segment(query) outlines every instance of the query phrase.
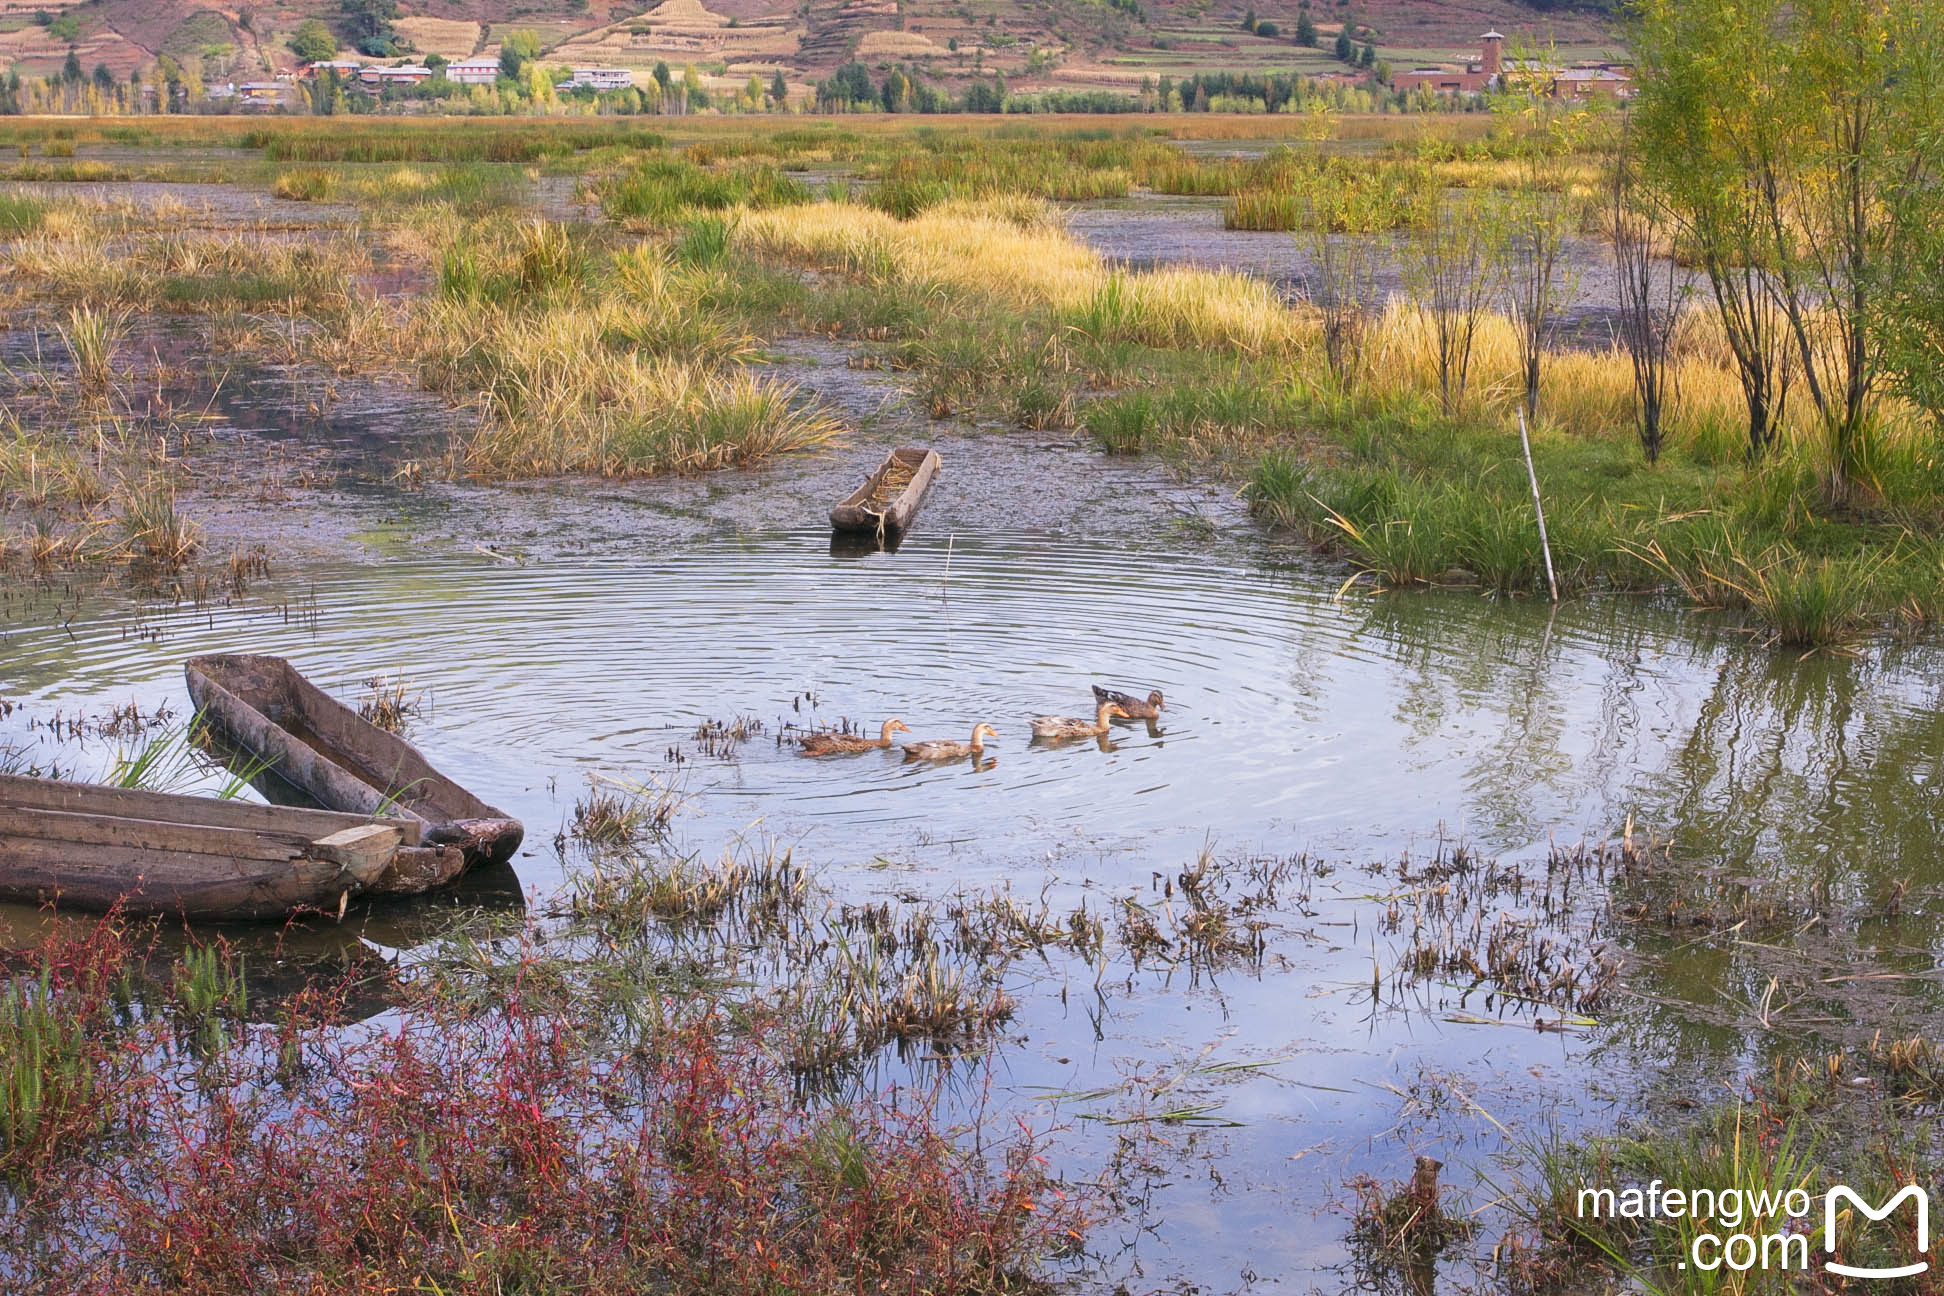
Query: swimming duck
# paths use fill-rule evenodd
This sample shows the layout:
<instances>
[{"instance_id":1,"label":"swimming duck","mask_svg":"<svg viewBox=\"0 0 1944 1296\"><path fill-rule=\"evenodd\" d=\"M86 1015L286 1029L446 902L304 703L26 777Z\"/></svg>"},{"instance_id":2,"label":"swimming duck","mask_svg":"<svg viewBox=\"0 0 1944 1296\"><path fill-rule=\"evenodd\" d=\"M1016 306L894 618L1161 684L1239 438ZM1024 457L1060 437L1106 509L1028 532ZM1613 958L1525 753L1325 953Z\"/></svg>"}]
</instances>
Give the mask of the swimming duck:
<instances>
[{"instance_id":1,"label":"swimming duck","mask_svg":"<svg viewBox=\"0 0 1944 1296\"><path fill-rule=\"evenodd\" d=\"M1085 720L1054 716L1035 716L1030 723L1034 737L1043 740L1063 740L1104 735L1108 731L1110 718L1127 718L1127 713L1118 703L1103 700L1097 709L1096 720L1091 724Z\"/></svg>"},{"instance_id":2,"label":"swimming duck","mask_svg":"<svg viewBox=\"0 0 1944 1296\"><path fill-rule=\"evenodd\" d=\"M1118 704L1129 718L1155 720L1163 709L1163 693L1159 690L1152 690L1145 701L1128 694L1094 685L1092 690L1097 702Z\"/></svg>"},{"instance_id":3,"label":"swimming duck","mask_svg":"<svg viewBox=\"0 0 1944 1296\"><path fill-rule=\"evenodd\" d=\"M946 740L928 740L905 744L906 760L936 760L955 759L970 755L975 757L983 751L983 741L985 737L997 737L996 730L988 724L980 723L973 729L969 743L963 743Z\"/></svg>"},{"instance_id":4,"label":"swimming duck","mask_svg":"<svg viewBox=\"0 0 1944 1296\"><path fill-rule=\"evenodd\" d=\"M824 733L816 733L803 736L798 739L803 755L849 754L887 748L891 745L893 732L910 732L902 721L894 718L884 721L879 739L870 739L861 735L847 735Z\"/></svg>"}]
</instances>

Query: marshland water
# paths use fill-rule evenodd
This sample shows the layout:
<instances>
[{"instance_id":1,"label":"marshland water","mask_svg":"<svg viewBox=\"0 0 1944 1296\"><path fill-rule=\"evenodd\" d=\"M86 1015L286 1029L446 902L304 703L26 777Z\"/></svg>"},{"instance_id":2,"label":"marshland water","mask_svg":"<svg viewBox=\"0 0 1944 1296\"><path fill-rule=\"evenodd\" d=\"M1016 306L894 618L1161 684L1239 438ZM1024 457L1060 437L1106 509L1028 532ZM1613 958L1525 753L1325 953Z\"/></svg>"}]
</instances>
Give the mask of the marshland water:
<instances>
[{"instance_id":1,"label":"marshland water","mask_svg":"<svg viewBox=\"0 0 1944 1296\"><path fill-rule=\"evenodd\" d=\"M1549 845L1652 827L1698 864L1867 902L1901 878L1934 879L1936 648L1800 660L1756 650L1690 616L1623 599L1547 606L1466 594L1370 595L1222 517L1169 527L1152 496L1180 488L1121 469L1127 523L1019 528L982 515L987 483L971 450L949 463L919 528L896 553L836 554L815 519L751 529L704 527L678 540L614 524L590 553L546 541L383 543L445 522L421 497L366 491L379 559L288 567L230 606L163 603L71 589L16 590L5 605L5 737L35 761L89 775L106 766L113 740L56 741L34 721L116 708L183 710L182 659L242 646L288 655L316 680L353 699L373 673L405 679L423 703L406 730L441 767L529 825L514 872L531 901L543 904L583 862L556 844L591 776L668 782L688 798L675 826L684 848L714 854L736 836L771 835L844 898L1010 892L1029 906L1182 905L1171 881L1206 851L1228 869L1290 867L1260 920L1262 951L1210 968L1157 956L1098 969L1060 952L1019 962L1008 978L1018 1004L977 1100L1063 1129L1063 1172L1112 1178L1134 1209L1101 1230L1102 1264L1138 1289L1326 1284L1346 1260L1339 1203L1353 1174L1395 1175L1419 1151L1486 1170L1507 1141L1708 1086L1743 1063L1747 1041L1717 1020L1718 999L1745 992L1732 958L1674 984L1638 983L1582 1014L1464 990L1464 977L1393 984L1403 947L1384 915L1412 885L1396 868L1463 843L1482 856L1542 862ZM961 737L979 719L1001 730L984 763L906 764L893 752L814 761L777 742L793 726L846 721L870 727L894 714L921 736ZM1085 711L1090 681L1162 688L1168 704L1157 725L1120 725L1106 744L1030 747L1026 716ZM557 535L582 502L501 491L504 531ZM793 500L827 465L768 468L764 484L712 478L707 489ZM701 513L697 482L627 488L639 515ZM387 954L437 928L438 903L425 916L369 918L364 939ZM1919 949L1930 927L1915 915L1882 939ZM744 735L724 743L697 739L711 721ZM1662 1070L1651 1088L1630 1079L1648 1057Z\"/></svg>"},{"instance_id":2,"label":"marshland water","mask_svg":"<svg viewBox=\"0 0 1944 1296\"><path fill-rule=\"evenodd\" d=\"M399 479L399 464L432 459L449 416L442 401L387 385L242 364L183 380L182 400L209 410L210 472L181 496L216 548L263 546L271 569L238 594L163 598L78 577L9 580L0 608L0 743L27 765L96 778L141 736L72 722L126 708L184 718L183 659L223 649L276 652L354 703L374 675L405 683L405 731L446 773L527 823L527 841L495 894L435 898L308 925L317 944L411 960L476 903L545 912L593 863L571 829L590 786L650 786L676 794L669 849L711 859L758 838L778 844L841 902L1017 905L1055 927L1080 908L1115 932L1087 950L1023 939L1003 971L1015 1009L989 1050L954 1061L886 1052L846 1082L880 1087L947 1069L957 1114L1052 1129L1051 1169L1112 1203L1088 1243L1082 1281L1134 1291L1338 1289L1361 1276L1343 1213L1356 1175L1402 1179L1418 1154L1437 1156L1468 1206L1488 1209L1520 1155L1541 1138L1691 1101L1799 1041L1763 984L1795 974L1808 986L1790 1005L1830 1035L1934 1010L1940 648L1920 641L1803 656L1761 648L1724 621L1633 596L1546 603L1457 589L1387 595L1256 526L1231 484L1186 479L1158 462L1103 457L1072 435L929 422L884 372L849 367L846 347L801 337L772 343L765 362L840 412L855 434L836 448L704 477L480 485ZM1786 970L1753 943L1707 941L1673 922L1635 921L1614 856L1571 853L1624 835L1629 826L1671 846L1694 907L1815 929ZM891 444L937 445L946 463L912 534L892 553L834 548L822 515ZM964 738L980 720L999 729L983 760L909 765L895 751L806 760L790 738L818 725L872 730L890 715L920 738ZM1163 717L1057 748L1028 743L1028 716L1087 713L1092 682L1166 694ZM1895 990L1862 1013L1829 987L1838 966L1889 968ZM1537 962L1490 963L1473 940L1509 916ZM288 453L290 468L232 490L222 464ZM1140 256L1103 215L1079 212L1073 226L1119 256ZM52 351L21 329L9 339L10 364ZM180 359L182 333L161 328L150 351ZM1236 235L1278 259L1287 235ZM1212 940L1187 928L1213 911L1225 926Z\"/></svg>"}]
</instances>

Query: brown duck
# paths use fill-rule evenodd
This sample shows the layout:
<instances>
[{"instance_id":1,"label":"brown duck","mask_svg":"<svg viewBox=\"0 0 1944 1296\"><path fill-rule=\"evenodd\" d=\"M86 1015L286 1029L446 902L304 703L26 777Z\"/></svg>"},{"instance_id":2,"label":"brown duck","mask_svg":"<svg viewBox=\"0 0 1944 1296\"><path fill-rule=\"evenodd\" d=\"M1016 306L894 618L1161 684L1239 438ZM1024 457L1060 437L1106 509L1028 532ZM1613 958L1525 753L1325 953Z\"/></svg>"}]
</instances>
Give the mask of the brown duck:
<instances>
[{"instance_id":1,"label":"brown duck","mask_svg":"<svg viewBox=\"0 0 1944 1296\"><path fill-rule=\"evenodd\" d=\"M1141 719L1157 719L1163 709L1164 701L1162 691L1152 690L1144 701L1126 693L1093 685L1092 691L1098 703L1112 703L1120 706L1128 718Z\"/></svg>"},{"instance_id":2,"label":"brown duck","mask_svg":"<svg viewBox=\"0 0 1944 1296\"><path fill-rule=\"evenodd\" d=\"M837 754L850 754L890 748L894 732L910 732L902 721L894 718L884 721L879 739L872 739L859 735L820 733L806 735L798 739L803 754L814 756Z\"/></svg>"},{"instance_id":3,"label":"brown duck","mask_svg":"<svg viewBox=\"0 0 1944 1296\"><path fill-rule=\"evenodd\" d=\"M1119 704L1111 701L1102 701L1098 707L1095 721L1090 723L1082 719L1053 716L1040 716L1032 718L1031 728L1034 738L1045 741L1060 741L1086 737L1096 737L1107 734L1111 717L1125 718L1127 713Z\"/></svg>"},{"instance_id":4,"label":"brown duck","mask_svg":"<svg viewBox=\"0 0 1944 1296\"><path fill-rule=\"evenodd\" d=\"M973 730L969 742L963 743L946 740L928 740L905 744L906 760L935 760L958 759L969 755L976 757L984 751L983 741L985 737L997 737L996 730L988 724L980 723Z\"/></svg>"}]
</instances>

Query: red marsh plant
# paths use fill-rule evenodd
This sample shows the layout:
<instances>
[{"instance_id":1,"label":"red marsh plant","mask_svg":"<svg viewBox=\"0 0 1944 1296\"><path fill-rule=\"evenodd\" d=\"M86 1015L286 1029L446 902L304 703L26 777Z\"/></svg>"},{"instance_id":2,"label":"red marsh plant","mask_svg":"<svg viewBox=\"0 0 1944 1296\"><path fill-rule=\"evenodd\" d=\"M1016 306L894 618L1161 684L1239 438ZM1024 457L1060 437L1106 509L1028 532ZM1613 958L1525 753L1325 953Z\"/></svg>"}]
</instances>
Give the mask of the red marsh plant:
<instances>
[{"instance_id":1,"label":"red marsh plant","mask_svg":"<svg viewBox=\"0 0 1944 1296\"><path fill-rule=\"evenodd\" d=\"M9 1024L0 1063L14 1079L39 1056L50 1063L60 1097L6 1154L12 1194L0 1214L0 1286L11 1292L114 1293L576 1293L988 1293L1038 1290L1047 1258L1075 1247L1085 1220L1047 1181L1031 1133L1022 1128L996 1159L961 1147L921 1092L809 1105L798 1099L763 1027L705 1010L645 1041L609 1048L600 1025L556 1004L538 1012L521 1001L519 975L495 1012L461 1012L435 998L409 997L364 1023L349 1021L344 996L314 988L217 1037L221 1048L189 1047L167 1012L112 1011L107 987L131 981L130 947L118 924L104 923L90 937L36 957L8 991L49 1006L60 1046L29 1057Z\"/></svg>"}]
</instances>

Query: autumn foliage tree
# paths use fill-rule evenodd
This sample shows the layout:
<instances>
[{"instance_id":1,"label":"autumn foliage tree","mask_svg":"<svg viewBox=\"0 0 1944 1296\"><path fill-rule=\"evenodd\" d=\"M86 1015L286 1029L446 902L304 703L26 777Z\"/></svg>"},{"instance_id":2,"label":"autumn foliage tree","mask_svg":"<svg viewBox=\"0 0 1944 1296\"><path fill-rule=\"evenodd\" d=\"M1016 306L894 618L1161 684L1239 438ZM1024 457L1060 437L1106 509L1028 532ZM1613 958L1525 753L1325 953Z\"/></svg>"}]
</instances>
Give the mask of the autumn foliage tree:
<instances>
[{"instance_id":1,"label":"autumn foliage tree","mask_svg":"<svg viewBox=\"0 0 1944 1296\"><path fill-rule=\"evenodd\" d=\"M1633 118L1642 177L1676 222L1678 235L1708 275L1749 405L1751 454L1771 442L1792 380L1805 391L1823 438L1830 496L1839 502L1869 476L1875 422L1873 400L1895 365L1890 352L1903 293L1899 273L1944 214L1938 183L1944 152L1944 102L1938 97L1938 64L1944 57L1944 0L1754 0L1731 6L1700 6L1681 0L1641 0L1634 41L1643 76Z\"/></svg>"}]
</instances>

